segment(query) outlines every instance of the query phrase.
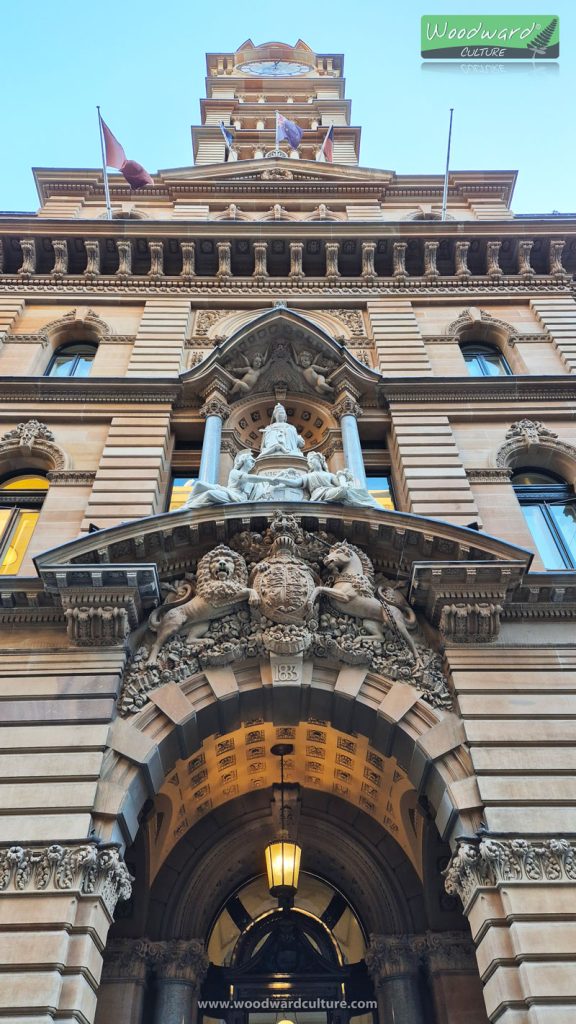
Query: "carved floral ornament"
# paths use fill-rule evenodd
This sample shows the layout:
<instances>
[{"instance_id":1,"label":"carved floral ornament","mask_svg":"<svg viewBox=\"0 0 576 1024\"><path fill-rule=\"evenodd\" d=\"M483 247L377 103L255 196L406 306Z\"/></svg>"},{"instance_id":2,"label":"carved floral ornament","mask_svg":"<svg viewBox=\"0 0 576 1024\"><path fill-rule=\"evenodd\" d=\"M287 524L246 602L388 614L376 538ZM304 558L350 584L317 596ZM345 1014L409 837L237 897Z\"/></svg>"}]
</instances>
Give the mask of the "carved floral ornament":
<instances>
[{"instance_id":1,"label":"carved floral ornament","mask_svg":"<svg viewBox=\"0 0 576 1024\"><path fill-rule=\"evenodd\" d=\"M468 307L461 312L458 317L445 328L444 334L456 342L460 340L462 335L466 334L472 330L477 330L480 336L489 340L491 335L503 338L511 345L515 344L518 337L518 332L510 323L494 317L488 312L477 307Z\"/></svg>"},{"instance_id":2,"label":"carved floral ornament","mask_svg":"<svg viewBox=\"0 0 576 1024\"><path fill-rule=\"evenodd\" d=\"M136 939L117 939L108 944L105 951L102 978L104 982L115 980L143 980L149 971L160 977L185 981L195 989L200 986L208 970L209 962L203 943L196 939L176 939L164 941L155 941L145 938Z\"/></svg>"},{"instance_id":3,"label":"carved floral ornament","mask_svg":"<svg viewBox=\"0 0 576 1024\"><path fill-rule=\"evenodd\" d=\"M110 327L94 310L85 307L73 308L61 317L48 323L33 334L20 334L10 335L9 340L15 342L36 342L46 346L50 344L58 345L73 337L76 332L81 332L83 337L89 336L99 342L105 341L126 342L134 339L114 335Z\"/></svg>"},{"instance_id":4,"label":"carved floral ornament","mask_svg":"<svg viewBox=\"0 0 576 1024\"><path fill-rule=\"evenodd\" d=\"M35 419L19 423L0 438L0 459L16 456L21 459L28 458L33 455L38 456L48 463L51 470L58 472L70 469L70 458L55 442L54 434L46 425Z\"/></svg>"},{"instance_id":5,"label":"carved floral ornament","mask_svg":"<svg viewBox=\"0 0 576 1024\"><path fill-rule=\"evenodd\" d=\"M118 900L127 900L131 894L131 877L116 846L87 843L83 845L66 846L58 844L26 847L16 846L0 847L0 891L22 892L35 891L69 891L89 896L100 895L112 914Z\"/></svg>"},{"instance_id":6,"label":"carved floral ornament","mask_svg":"<svg viewBox=\"0 0 576 1024\"><path fill-rule=\"evenodd\" d=\"M487 834L477 839L461 840L445 872L445 888L449 895L459 895L465 909L480 888L494 887L500 884L539 882L567 883L576 881L576 843L572 840L557 838L539 840L495 838Z\"/></svg>"},{"instance_id":7,"label":"carved floral ornament","mask_svg":"<svg viewBox=\"0 0 576 1024\"><path fill-rule=\"evenodd\" d=\"M465 932L447 931L442 933L429 932L422 934L371 935L365 958L368 971L377 987L391 978L407 973L416 973L421 966L433 974L437 972L465 972L477 970L477 966L473 941Z\"/></svg>"},{"instance_id":8,"label":"carved floral ornament","mask_svg":"<svg viewBox=\"0 0 576 1024\"><path fill-rule=\"evenodd\" d=\"M514 468L522 457L529 457L533 449L542 449L552 454L567 457L571 462L576 473L576 447L560 440L557 433L540 422L527 419L523 419L513 422L505 434L506 440L497 451L495 461L496 467L502 469Z\"/></svg>"}]
</instances>

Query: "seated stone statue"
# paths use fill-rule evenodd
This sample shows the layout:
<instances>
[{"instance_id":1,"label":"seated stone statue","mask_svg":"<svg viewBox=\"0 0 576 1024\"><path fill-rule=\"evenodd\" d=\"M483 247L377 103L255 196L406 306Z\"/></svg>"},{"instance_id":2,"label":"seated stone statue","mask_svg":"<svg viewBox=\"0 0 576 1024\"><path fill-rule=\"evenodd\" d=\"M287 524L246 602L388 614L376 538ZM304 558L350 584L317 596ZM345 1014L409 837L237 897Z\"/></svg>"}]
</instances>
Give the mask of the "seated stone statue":
<instances>
[{"instance_id":1,"label":"seated stone statue","mask_svg":"<svg viewBox=\"0 0 576 1024\"><path fill-rule=\"evenodd\" d=\"M273 411L271 423L260 431L263 433L260 455L285 454L300 454L300 450L304 447L304 440L298 433L295 427L287 422L287 413L282 403L277 403Z\"/></svg>"},{"instance_id":2,"label":"seated stone statue","mask_svg":"<svg viewBox=\"0 0 576 1024\"><path fill-rule=\"evenodd\" d=\"M309 472L306 476L306 484L312 501L334 502L350 506L380 507L366 489L355 486L353 477L349 469L341 470L334 474L329 471L325 458L320 452L310 452L307 457Z\"/></svg>"},{"instance_id":3,"label":"seated stone statue","mask_svg":"<svg viewBox=\"0 0 576 1024\"><path fill-rule=\"evenodd\" d=\"M267 490L269 484L276 482L275 478L258 476L250 473L256 461L250 450L243 450L236 455L233 467L229 474L227 486L196 481L184 506L185 508L200 507L211 505L262 500L263 493Z\"/></svg>"}]
</instances>

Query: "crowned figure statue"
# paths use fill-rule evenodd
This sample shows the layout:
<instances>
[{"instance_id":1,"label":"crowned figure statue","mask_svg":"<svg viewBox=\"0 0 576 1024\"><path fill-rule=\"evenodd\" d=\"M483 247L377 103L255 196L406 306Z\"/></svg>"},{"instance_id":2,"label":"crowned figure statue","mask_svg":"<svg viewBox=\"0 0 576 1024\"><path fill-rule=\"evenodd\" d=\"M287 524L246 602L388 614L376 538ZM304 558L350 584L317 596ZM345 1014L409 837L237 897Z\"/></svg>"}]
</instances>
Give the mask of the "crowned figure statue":
<instances>
[{"instance_id":1,"label":"crowned figure statue","mask_svg":"<svg viewBox=\"0 0 576 1024\"><path fill-rule=\"evenodd\" d=\"M273 411L271 423L261 430L262 438L260 456L277 454L294 455L300 455L301 450L304 446L304 440L293 425L288 423L286 410L281 403L277 403Z\"/></svg>"}]
</instances>

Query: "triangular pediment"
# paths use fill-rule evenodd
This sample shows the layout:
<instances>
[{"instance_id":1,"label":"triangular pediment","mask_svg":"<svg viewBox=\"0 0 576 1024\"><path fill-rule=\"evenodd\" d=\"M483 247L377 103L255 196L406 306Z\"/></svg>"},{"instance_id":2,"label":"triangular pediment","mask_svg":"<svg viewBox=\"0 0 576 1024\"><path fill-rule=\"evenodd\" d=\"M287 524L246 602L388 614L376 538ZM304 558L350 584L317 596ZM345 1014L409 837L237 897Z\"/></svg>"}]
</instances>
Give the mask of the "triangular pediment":
<instances>
[{"instance_id":1,"label":"triangular pediment","mask_svg":"<svg viewBox=\"0 0 576 1024\"><path fill-rule=\"evenodd\" d=\"M246 160L189 167L159 170L157 175L159 182L192 181L197 184L204 180L211 183L220 182L260 181L264 184L299 182L354 183L370 183L384 188L395 176L393 171L311 161L274 158L264 159Z\"/></svg>"}]
</instances>

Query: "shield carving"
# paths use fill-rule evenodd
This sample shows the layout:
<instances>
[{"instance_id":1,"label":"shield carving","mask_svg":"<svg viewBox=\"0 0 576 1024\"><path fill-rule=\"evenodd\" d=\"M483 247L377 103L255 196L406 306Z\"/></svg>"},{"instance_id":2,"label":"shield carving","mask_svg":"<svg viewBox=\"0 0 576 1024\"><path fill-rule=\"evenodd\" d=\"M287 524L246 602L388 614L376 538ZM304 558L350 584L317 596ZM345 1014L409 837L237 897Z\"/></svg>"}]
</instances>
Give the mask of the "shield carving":
<instances>
[{"instance_id":1,"label":"shield carving","mask_svg":"<svg viewBox=\"0 0 576 1024\"><path fill-rule=\"evenodd\" d=\"M252 585L259 595L260 603L259 607L262 614L273 622L281 624L294 624L303 623L309 619L312 612L310 601L315 587L315 583L311 569L303 560L286 552L279 552L258 564L253 571Z\"/></svg>"}]
</instances>

